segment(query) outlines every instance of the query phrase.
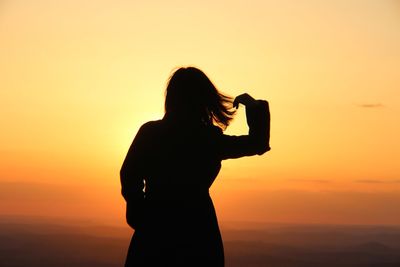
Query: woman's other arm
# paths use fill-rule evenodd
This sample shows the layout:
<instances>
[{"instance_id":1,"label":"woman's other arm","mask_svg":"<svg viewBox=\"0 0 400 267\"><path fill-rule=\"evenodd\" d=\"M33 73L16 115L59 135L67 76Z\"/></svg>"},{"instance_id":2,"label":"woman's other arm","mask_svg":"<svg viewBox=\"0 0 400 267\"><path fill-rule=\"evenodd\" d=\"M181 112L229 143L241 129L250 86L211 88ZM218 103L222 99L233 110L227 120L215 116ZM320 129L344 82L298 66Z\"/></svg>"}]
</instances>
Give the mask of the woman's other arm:
<instances>
[{"instance_id":1,"label":"woman's other arm","mask_svg":"<svg viewBox=\"0 0 400 267\"><path fill-rule=\"evenodd\" d=\"M144 203L144 182L146 167L146 140L146 124L140 128L129 149L120 171L121 192L127 204L126 211L126 216L127 222L132 228L136 228L142 216Z\"/></svg>"}]
</instances>

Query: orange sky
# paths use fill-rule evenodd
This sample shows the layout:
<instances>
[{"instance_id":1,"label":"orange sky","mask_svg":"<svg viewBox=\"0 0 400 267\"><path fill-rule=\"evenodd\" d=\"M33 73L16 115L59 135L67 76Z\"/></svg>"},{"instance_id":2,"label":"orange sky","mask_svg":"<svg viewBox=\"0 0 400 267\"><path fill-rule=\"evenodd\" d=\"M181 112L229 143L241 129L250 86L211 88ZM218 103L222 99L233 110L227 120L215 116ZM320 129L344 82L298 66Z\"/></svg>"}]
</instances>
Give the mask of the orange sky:
<instances>
[{"instance_id":1,"label":"orange sky","mask_svg":"<svg viewBox=\"0 0 400 267\"><path fill-rule=\"evenodd\" d=\"M119 194L119 168L132 139L141 123L162 117L165 83L172 70L179 66L195 65L205 71L220 90L234 96L246 91L255 97L269 100L272 114L271 151L264 156L227 161L211 191L221 220L338 223L374 223L399 224L400 186L400 4L394 0L292 1L146 1L98 0L94 1L4 0L0 2L0 201L0 215L14 214L83 217L95 218L112 223L123 223L123 201ZM242 109L226 133L231 134L247 133Z\"/></svg>"}]
</instances>

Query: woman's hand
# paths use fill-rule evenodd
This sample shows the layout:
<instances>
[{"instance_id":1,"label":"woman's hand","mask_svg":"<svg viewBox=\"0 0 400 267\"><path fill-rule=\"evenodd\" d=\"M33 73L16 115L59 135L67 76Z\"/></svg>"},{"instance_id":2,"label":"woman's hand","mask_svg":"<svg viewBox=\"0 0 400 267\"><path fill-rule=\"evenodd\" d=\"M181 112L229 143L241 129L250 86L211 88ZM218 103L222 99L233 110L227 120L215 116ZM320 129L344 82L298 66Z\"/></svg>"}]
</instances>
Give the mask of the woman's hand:
<instances>
[{"instance_id":1,"label":"woman's hand","mask_svg":"<svg viewBox=\"0 0 400 267\"><path fill-rule=\"evenodd\" d=\"M249 94L245 93L236 97L233 102L233 106L236 108L238 108L240 103L246 106L251 106L256 105L257 101L252 97Z\"/></svg>"},{"instance_id":2,"label":"woman's hand","mask_svg":"<svg viewBox=\"0 0 400 267\"><path fill-rule=\"evenodd\" d=\"M126 206L126 220L129 226L135 230L142 225L143 215L144 211L143 210L143 201L141 201L137 199L136 201L127 201Z\"/></svg>"}]
</instances>

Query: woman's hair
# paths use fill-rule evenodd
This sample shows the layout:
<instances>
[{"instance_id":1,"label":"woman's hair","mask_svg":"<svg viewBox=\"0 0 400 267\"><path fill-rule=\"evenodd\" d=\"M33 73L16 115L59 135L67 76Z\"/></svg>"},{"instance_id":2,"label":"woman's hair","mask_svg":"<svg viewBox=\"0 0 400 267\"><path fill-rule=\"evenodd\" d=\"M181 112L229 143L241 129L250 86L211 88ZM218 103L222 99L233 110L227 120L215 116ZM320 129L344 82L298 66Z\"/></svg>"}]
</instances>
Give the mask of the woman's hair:
<instances>
[{"instance_id":1,"label":"woman's hair","mask_svg":"<svg viewBox=\"0 0 400 267\"><path fill-rule=\"evenodd\" d=\"M217 89L208 77L200 70L194 67L183 68L183 67L175 71L170 78L166 90L165 107L165 111L167 115L186 118L190 120L199 120L203 123L209 125L215 124L224 130L232 119L235 112L232 108L232 98L221 93Z\"/></svg>"}]
</instances>

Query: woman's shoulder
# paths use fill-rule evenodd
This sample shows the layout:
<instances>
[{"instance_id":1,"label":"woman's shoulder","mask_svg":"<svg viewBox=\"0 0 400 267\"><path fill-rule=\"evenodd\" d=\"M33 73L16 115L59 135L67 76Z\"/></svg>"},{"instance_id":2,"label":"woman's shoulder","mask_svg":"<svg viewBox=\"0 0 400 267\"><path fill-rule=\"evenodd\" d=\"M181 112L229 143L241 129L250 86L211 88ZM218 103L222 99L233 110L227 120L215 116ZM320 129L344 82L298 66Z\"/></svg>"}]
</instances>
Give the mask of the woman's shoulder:
<instances>
[{"instance_id":1,"label":"woman's shoulder","mask_svg":"<svg viewBox=\"0 0 400 267\"><path fill-rule=\"evenodd\" d=\"M154 121L149 121L144 123L141 127L147 128L158 127L156 126L161 125L162 121L163 120L152 120Z\"/></svg>"},{"instance_id":2,"label":"woman's shoulder","mask_svg":"<svg viewBox=\"0 0 400 267\"><path fill-rule=\"evenodd\" d=\"M158 130L162 127L162 121L160 120L153 120L155 121L150 121L146 122L139 128L139 132L145 134L146 134L157 131Z\"/></svg>"}]
</instances>

